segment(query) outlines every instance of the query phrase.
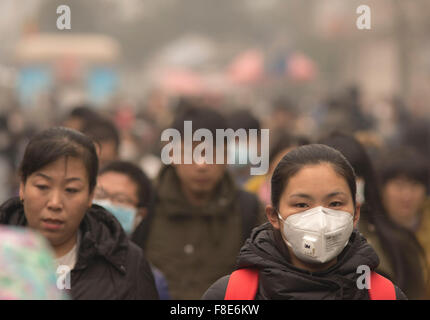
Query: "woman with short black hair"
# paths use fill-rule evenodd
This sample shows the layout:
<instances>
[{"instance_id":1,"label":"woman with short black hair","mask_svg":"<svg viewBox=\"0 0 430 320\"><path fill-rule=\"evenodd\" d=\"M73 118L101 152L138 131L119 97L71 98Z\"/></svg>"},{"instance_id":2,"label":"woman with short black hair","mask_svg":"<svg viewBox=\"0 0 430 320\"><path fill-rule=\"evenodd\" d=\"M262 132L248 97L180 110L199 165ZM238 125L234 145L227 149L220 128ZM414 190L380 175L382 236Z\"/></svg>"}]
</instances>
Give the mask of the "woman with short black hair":
<instances>
[{"instance_id":1,"label":"woman with short black hair","mask_svg":"<svg viewBox=\"0 0 430 320\"><path fill-rule=\"evenodd\" d=\"M158 299L153 276L141 249L129 241L118 221L102 207L92 204L98 169L98 160L94 144L88 137L74 130L59 127L45 130L32 138L26 148L20 168L21 179L19 197L8 200L0 208L0 223L7 225L26 226L38 231L48 240L55 253L57 266L64 265L70 270L71 287L67 289L73 299Z\"/></svg>"}]
</instances>

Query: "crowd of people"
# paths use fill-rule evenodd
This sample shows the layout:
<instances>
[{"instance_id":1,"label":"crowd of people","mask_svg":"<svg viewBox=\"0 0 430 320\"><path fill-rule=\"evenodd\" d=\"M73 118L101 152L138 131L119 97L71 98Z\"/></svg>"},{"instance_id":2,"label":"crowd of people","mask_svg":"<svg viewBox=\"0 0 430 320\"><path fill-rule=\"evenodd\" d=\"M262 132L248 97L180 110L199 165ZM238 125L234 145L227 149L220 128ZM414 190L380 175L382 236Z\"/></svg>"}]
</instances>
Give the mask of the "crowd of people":
<instances>
[{"instance_id":1,"label":"crowd of people","mask_svg":"<svg viewBox=\"0 0 430 320\"><path fill-rule=\"evenodd\" d=\"M3 203L0 207L0 239L14 239L0 241L0 263L18 267L0 269L0 298L13 299L224 299L228 298L277 299L373 299L378 295L377 288L366 290L357 285L360 275L356 269L366 265L371 272L371 279L383 279L392 290L392 299L430 299L429 267L430 263L430 210L429 193L430 119L415 114L397 100L386 102L392 115L388 127L386 119L365 111L358 89L349 89L305 111L285 96L267 100L267 111L204 97L179 97L164 100L160 91L149 97L147 102L136 108L96 108L90 104L75 106L48 127L39 127L31 122L19 125L20 108L0 116L0 160L1 198ZM249 175L250 163L209 163L201 162L166 164L161 161L162 142L159 137L163 129L174 128L184 136L184 121L192 121L192 133L204 128L215 136L217 129L270 129L270 167L265 175ZM58 292L54 291L56 270L61 266L69 268L70 284ZM47 273L36 283L19 273L27 267L31 273ZM34 245L24 237L35 239L33 254L44 258L22 258L22 252ZM236 158L247 157L248 149L236 145ZM243 270L254 283L236 282ZM238 283L247 295L232 294ZM225 145L225 155L232 146ZM22 289L29 284L34 290Z\"/></svg>"}]
</instances>

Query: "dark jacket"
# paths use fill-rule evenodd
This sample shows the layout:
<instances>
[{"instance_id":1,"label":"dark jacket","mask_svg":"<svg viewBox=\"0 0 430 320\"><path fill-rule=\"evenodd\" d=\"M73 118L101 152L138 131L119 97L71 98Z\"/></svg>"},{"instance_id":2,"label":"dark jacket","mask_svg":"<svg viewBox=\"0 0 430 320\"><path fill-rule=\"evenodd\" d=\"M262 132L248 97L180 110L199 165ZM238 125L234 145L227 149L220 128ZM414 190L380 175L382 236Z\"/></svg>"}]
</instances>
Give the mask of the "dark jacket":
<instances>
[{"instance_id":1,"label":"dark jacket","mask_svg":"<svg viewBox=\"0 0 430 320\"><path fill-rule=\"evenodd\" d=\"M85 300L90 299L159 299L150 267L141 249L130 241L116 219L102 207L93 205L86 213L80 225L81 237L76 265L71 272L71 290L66 290L73 299ZM5 202L0 208L0 223L7 225L26 226L27 223L22 204L17 197Z\"/></svg>"},{"instance_id":2,"label":"dark jacket","mask_svg":"<svg viewBox=\"0 0 430 320\"><path fill-rule=\"evenodd\" d=\"M429 282L428 279L428 268L424 253L413 233L401 227L386 221L384 225L384 229L378 228L367 219L366 215L361 214L358 225L358 229L375 251L379 257L380 263L377 268L376 272L386 277L398 285L408 298L413 300L420 299L428 299L429 297L427 290ZM382 232L385 233L385 242L382 241ZM362 208L361 213L365 212Z\"/></svg>"},{"instance_id":3,"label":"dark jacket","mask_svg":"<svg viewBox=\"0 0 430 320\"><path fill-rule=\"evenodd\" d=\"M296 299L300 300L349 299L369 300L368 290L361 290L357 288L357 279L361 274L356 272L359 265L367 265L372 271L378 266L379 260L375 252L358 231L354 230L346 247L338 257L337 264L324 271L314 273L297 268L290 263L288 250L282 240L279 232L274 230L269 222L253 230L251 237L241 249L238 259L238 268L255 268L259 270L259 286L256 296L256 300ZM208 300L220 300L224 299L229 277L225 276L213 284L204 294L203 299ZM407 299L401 291L396 286L396 295L398 299Z\"/></svg>"},{"instance_id":4,"label":"dark jacket","mask_svg":"<svg viewBox=\"0 0 430 320\"><path fill-rule=\"evenodd\" d=\"M167 166L161 170L156 186L157 190L156 211L149 236L145 252L152 263L163 272L169 285L169 290L173 299L199 299L210 284L220 277L234 270L236 257L244 241L244 228L242 212L239 200L241 191L237 189L231 177L227 172L218 185L213 198L205 205L200 207L192 206L186 199L180 188L180 182L173 167ZM258 203L255 197L251 195L255 205L247 212L251 215L253 211L258 212ZM255 216L253 226L260 224ZM250 235L251 227L246 237ZM250 205L252 201L248 201Z\"/></svg>"}]
</instances>

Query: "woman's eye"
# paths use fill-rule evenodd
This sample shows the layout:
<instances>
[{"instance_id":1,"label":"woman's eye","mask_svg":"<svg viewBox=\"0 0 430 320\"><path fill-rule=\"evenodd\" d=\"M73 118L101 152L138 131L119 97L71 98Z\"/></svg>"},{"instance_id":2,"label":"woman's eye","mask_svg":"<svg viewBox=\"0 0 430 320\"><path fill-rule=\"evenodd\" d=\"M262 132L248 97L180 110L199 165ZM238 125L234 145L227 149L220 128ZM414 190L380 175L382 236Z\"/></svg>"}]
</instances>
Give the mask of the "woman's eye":
<instances>
[{"instance_id":1,"label":"woman's eye","mask_svg":"<svg viewBox=\"0 0 430 320\"><path fill-rule=\"evenodd\" d=\"M66 192L71 193L76 193L80 190L73 188L66 188Z\"/></svg>"},{"instance_id":2,"label":"woman's eye","mask_svg":"<svg viewBox=\"0 0 430 320\"><path fill-rule=\"evenodd\" d=\"M304 208L307 207L307 204L305 203L298 203L293 206L300 208Z\"/></svg>"},{"instance_id":3,"label":"woman's eye","mask_svg":"<svg viewBox=\"0 0 430 320\"><path fill-rule=\"evenodd\" d=\"M337 207L342 206L342 202L336 201L334 201L330 203L330 206L335 207Z\"/></svg>"},{"instance_id":4,"label":"woman's eye","mask_svg":"<svg viewBox=\"0 0 430 320\"><path fill-rule=\"evenodd\" d=\"M43 191L48 189L48 186L46 185L36 185L36 186L38 189Z\"/></svg>"}]
</instances>

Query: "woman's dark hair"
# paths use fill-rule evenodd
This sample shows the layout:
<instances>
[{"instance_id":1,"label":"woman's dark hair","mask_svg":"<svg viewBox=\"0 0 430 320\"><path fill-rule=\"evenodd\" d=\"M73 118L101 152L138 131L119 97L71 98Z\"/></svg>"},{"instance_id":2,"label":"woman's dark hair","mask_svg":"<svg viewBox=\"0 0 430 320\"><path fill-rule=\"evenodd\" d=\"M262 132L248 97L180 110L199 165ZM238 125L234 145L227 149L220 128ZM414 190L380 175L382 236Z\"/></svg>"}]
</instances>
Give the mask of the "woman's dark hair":
<instances>
[{"instance_id":1,"label":"woman's dark hair","mask_svg":"<svg viewBox=\"0 0 430 320\"><path fill-rule=\"evenodd\" d=\"M35 135L29 142L25 150L19 171L22 183L25 183L27 179L31 174L63 157L69 157L78 158L82 160L86 169L89 181L89 191L92 192L96 186L96 182L98 169L98 159L95 147L92 141L85 135L75 130L62 127L55 127L43 131Z\"/></svg>"},{"instance_id":2,"label":"woman's dark hair","mask_svg":"<svg viewBox=\"0 0 430 320\"><path fill-rule=\"evenodd\" d=\"M390 257L396 277L396 284L403 289L408 288L410 281L423 281L420 272L416 270L420 266L419 261L410 261L406 258L404 253L414 251L422 254L423 250L413 234L406 229L396 225L388 218L383 205L378 180L372 162L364 147L351 135L342 132L334 132L318 141L341 152L353 167L358 178L364 179L364 195L365 201L360 210L360 219L368 221L374 228L383 249ZM412 251L408 243L415 247Z\"/></svg>"},{"instance_id":3,"label":"woman's dark hair","mask_svg":"<svg viewBox=\"0 0 430 320\"><path fill-rule=\"evenodd\" d=\"M113 172L120 173L125 175L136 184L137 188L138 207L146 207L149 203L151 199L153 191L151 182L144 172L140 168L134 164L130 162L126 161L113 161L105 166L100 170L99 175L108 172Z\"/></svg>"},{"instance_id":4,"label":"woman's dark hair","mask_svg":"<svg viewBox=\"0 0 430 320\"><path fill-rule=\"evenodd\" d=\"M381 154L378 160L378 170L381 183L383 186L391 179L402 177L415 181L425 186L428 193L429 185L429 167L425 158L412 148L402 147L387 149Z\"/></svg>"},{"instance_id":5,"label":"woman's dark hair","mask_svg":"<svg viewBox=\"0 0 430 320\"><path fill-rule=\"evenodd\" d=\"M282 193L285 189L290 178L306 165L314 165L326 163L330 164L336 172L345 178L350 190L354 205L355 207L356 184L354 171L352 167L342 154L338 151L325 145L319 144L311 144L296 148L286 154L278 164L274 171L271 181L271 199L273 207L279 208L279 203Z\"/></svg>"}]
</instances>

